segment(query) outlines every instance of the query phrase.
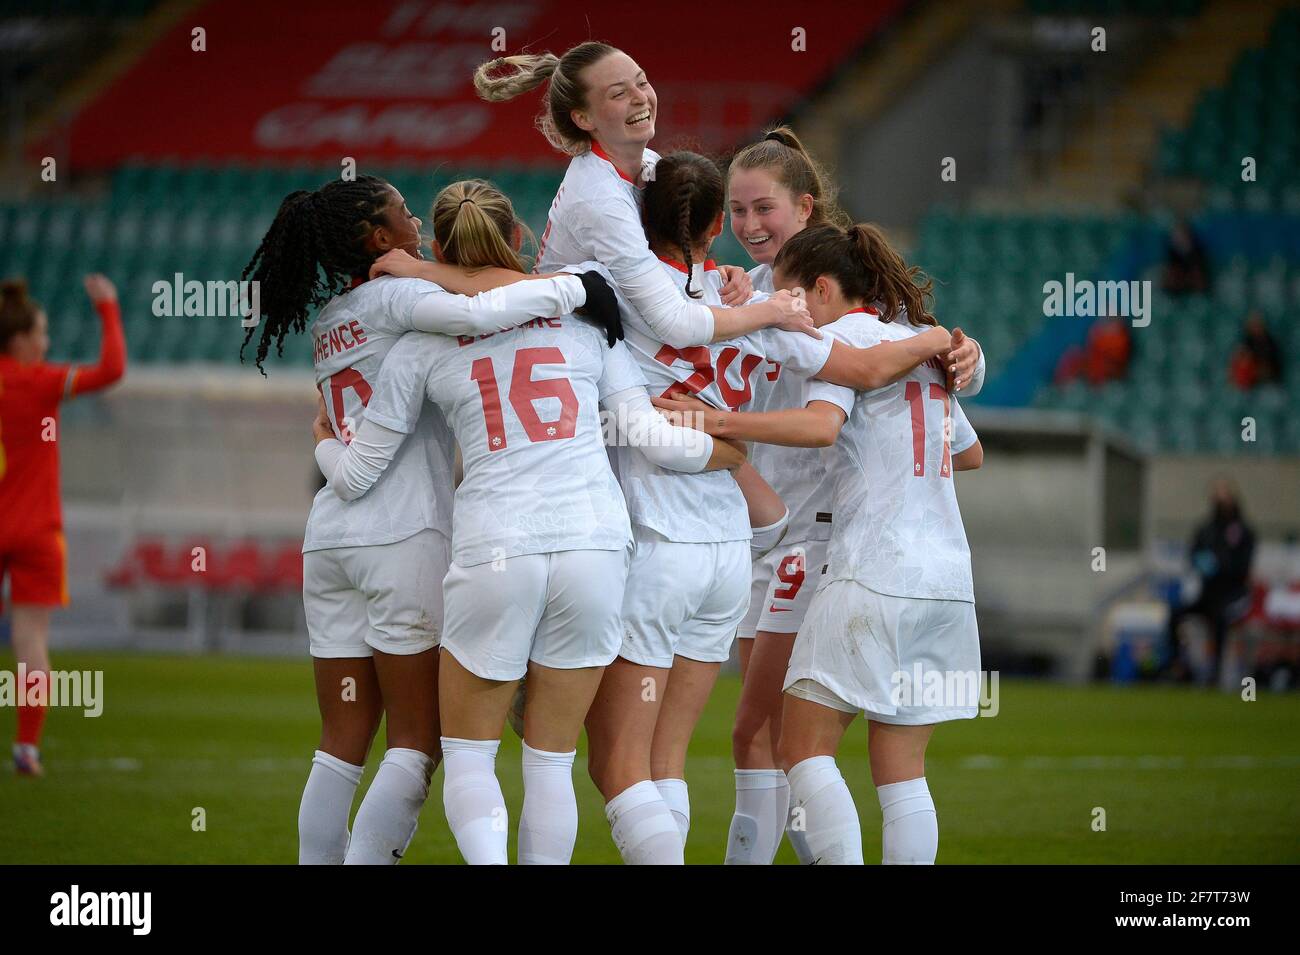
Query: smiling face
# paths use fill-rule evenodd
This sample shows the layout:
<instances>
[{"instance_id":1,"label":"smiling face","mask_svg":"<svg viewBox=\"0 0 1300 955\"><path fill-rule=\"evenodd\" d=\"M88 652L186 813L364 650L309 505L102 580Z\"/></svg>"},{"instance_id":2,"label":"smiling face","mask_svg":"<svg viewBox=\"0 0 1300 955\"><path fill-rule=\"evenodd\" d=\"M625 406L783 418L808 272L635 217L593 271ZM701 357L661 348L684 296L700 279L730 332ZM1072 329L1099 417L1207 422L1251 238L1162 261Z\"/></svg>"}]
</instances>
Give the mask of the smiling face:
<instances>
[{"instance_id":1,"label":"smiling face","mask_svg":"<svg viewBox=\"0 0 1300 955\"><path fill-rule=\"evenodd\" d=\"M786 240L803 229L812 215L814 203L811 195L806 194L797 198L766 169L736 169L731 173L729 187L729 206L733 234L756 262L770 265Z\"/></svg>"},{"instance_id":2,"label":"smiling face","mask_svg":"<svg viewBox=\"0 0 1300 955\"><path fill-rule=\"evenodd\" d=\"M393 249L400 249L417 258L422 258L420 228L422 223L420 219L411 213L402 195L394 188L389 187L390 199L383 212L383 222L373 230L366 240L366 248L377 257Z\"/></svg>"},{"instance_id":3,"label":"smiling face","mask_svg":"<svg viewBox=\"0 0 1300 955\"><path fill-rule=\"evenodd\" d=\"M657 113L657 97L644 72L631 57L621 51L616 51L603 57L583 71L581 79L586 91L586 108L572 111L571 116L574 122L608 149L619 149L629 146L645 147L654 136Z\"/></svg>"}]
</instances>

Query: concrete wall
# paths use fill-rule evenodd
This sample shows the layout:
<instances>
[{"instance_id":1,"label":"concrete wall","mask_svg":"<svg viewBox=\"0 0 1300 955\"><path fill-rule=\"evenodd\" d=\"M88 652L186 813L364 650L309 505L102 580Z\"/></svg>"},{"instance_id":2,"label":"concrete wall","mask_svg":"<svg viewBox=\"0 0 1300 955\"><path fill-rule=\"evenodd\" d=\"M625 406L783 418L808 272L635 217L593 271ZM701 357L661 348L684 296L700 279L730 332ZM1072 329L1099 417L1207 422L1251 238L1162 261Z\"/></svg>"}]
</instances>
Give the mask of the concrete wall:
<instances>
[{"instance_id":1,"label":"concrete wall","mask_svg":"<svg viewBox=\"0 0 1300 955\"><path fill-rule=\"evenodd\" d=\"M995 59L983 37L975 34L919 78L908 94L868 128L847 133L835 165L840 185L842 203L854 217L893 226L911 225L919 212L936 202L963 199L991 176L998 132L1008 118L998 112L1015 99L1009 90L1017 82L1011 64ZM941 159L952 156L956 161L956 181L941 181Z\"/></svg>"}]
</instances>

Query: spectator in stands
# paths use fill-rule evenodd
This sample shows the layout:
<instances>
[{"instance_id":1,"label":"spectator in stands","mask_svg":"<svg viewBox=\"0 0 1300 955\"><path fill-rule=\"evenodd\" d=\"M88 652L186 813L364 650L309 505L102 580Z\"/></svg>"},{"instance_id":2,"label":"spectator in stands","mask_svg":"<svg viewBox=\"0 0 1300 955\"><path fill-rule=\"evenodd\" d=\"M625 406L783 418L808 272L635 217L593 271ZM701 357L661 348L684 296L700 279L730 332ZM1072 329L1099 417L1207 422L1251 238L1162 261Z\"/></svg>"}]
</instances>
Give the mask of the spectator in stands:
<instances>
[{"instance_id":1,"label":"spectator in stands","mask_svg":"<svg viewBox=\"0 0 1300 955\"><path fill-rule=\"evenodd\" d=\"M1204 247L1191 225L1185 218L1180 218L1173 228L1167 241L1166 258L1162 279L1162 288L1172 296L1208 292L1210 287L1210 270Z\"/></svg>"},{"instance_id":2,"label":"spectator in stands","mask_svg":"<svg viewBox=\"0 0 1300 955\"><path fill-rule=\"evenodd\" d=\"M1195 530L1189 549L1189 561L1200 579L1200 593L1192 603L1174 610L1171 615L1169 632L1176 675L1186 672L1179 650L1178 629L1188 616L1200 616L1210 628L1214 651L1213 661L1208 677L1214 683L1220 668L1227 630L1248 610L1250 594L1249 580L1255 542L1254 534L1242 515L1237 493L1230 479L1220 478L1213 483L1211 491L1211 513L1208 519Z\"/></svg>"},{"instance_id":3,"label":"spectator in stands","mask_svg":"<svg viewBox=\"0 0 1300 955\"><path fill-rule=\"evenodd\" d=\"M1252 311L1245 321L1242 340L1231 357L1229 368L1229 378L1241 390L1248 391L1260 385L1280 382L1282 378L1281 350L1258 311Z\"/></svg>"},{"instance_id":4,"label":"spectator in stands","mask_svg":"<svg viewBox=\"0 0 1300 955\"><path fill-rule=\"evenodd\" d=\"M1060 357L1054 378L1058 386L1083 378L1093 387L1126 378L1131 352L1131 339L1127 323L1113 317L1103 316L1092 325L1085 346L1072 346Z\"/></svg>"},{"instance_id":5,"label":"spectator in stands","mask_svg":"<svg viewBox=\"0 0 1300 955\"><path fill-rule=\"evenodd\" d=\"M1090 384L1095 387L1110 381L1121 380L1126 377L1131 350L1131 341L1127 323L1112 317L1101 317L1090 329L1087 345L1084 371Z\"/></svg>"}]
</instances>

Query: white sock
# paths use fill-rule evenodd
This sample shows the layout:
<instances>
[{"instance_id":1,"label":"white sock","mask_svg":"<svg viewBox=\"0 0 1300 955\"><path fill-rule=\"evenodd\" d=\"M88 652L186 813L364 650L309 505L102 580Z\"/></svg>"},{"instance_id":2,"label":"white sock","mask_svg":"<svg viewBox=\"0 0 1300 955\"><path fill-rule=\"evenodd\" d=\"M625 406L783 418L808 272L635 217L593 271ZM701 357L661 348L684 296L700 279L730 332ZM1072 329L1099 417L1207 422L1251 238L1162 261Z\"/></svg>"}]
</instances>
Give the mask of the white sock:
<instances>
[{"instance_id":1,"label":"white sock","mask_svg":"<svg viewBox=\"0 0 1300 955\"><path fill-rule=\"evenodd\" d=\"M626 865L684 865L683 844L677 824L654 782L646 780L627 788L607 803L605 809L615 843Z\"/></svg>"},{"instance_id":2,"label":"white sock","mask_svg":"<svg viewBox=\"0 0 1300 955\"><path fill-rule=\"evenodd\" d=\"M566 865L570 863L577 835L578 815L572 772L576 751L561 753L536 750L524 742L522 759L524 790L524 801L519 823L518 861L520 865Z\"/></svg>"},{"instance_id":3,"label":"white sock","mask_svg":"<svg viewBox=\"0 0 1300 955\"><path fill-rule=\"evenodd\" d=\"M654 781L655 785L668 808L672 814L681 836L683 847L687 839L690 827L690 805L688 787L685 779L669 778Z\"/></svg>"},{"instance_id":4,"label":"white sock","mask_svg":"<svg viewBox=\"0 0 1300 955\"><path fill-rule=\"evenodd\" d=\"M312 768L301 800L298 824L300 840L299 865L318 865L343 864L349 845L348 823L356 788L365 767L351 764L323 751L316 751L312 761Z\"/></svg>"},{"instance_id":5,"label":"white sock","mask_svg":"<svg viewBox=\"0 0 1300 955\"><path fill-rule=\"evenodd\" d=\"M811 865L816 860L808 846L805 830L801 829L796 829L791 826L794 820L793 805L790 805L791 812L785 823L785 834L791 845L800 865ZM787 794L788 805L792 802Z\"/></svg>"},{"instance_id":6,"label":"white sock","mask_svg":"<svg viewBox=\"0 0 1300 955\"><path fill-rule=\"evenodd\" d=\"M882 864L932 865L936 861L938 838L937 815L925 776L877 787L882 813Z\"/></svg>"},{"instance_id":7,"label":"white sock","mask_svg":"<svg viewBox=\"0 0 1300 955\"><path fill-rule=\"evenodd\" d=\"M860 823L851 794L832 756L817 756L801 761L788 772L792 807L802 810L791 823L801 824L813 864L828 865L863 865Z\"/></svg>"},{"instance_id":8,"label":"white sock","mask_svg":"<svg viewBox=\"0 0 1300 955\"><path fill-rule=\"evenodd\" d=\"M419 814L427 798L430 780L436 765L432 758L420 751L406 748L393 748L388 750L357 812L345 861L349 865L395 865L402 858L415 833Z\"/></svg>"},{"instance_id":9,"label":"white sock","mask_svg":"<svg viewBox=\"0 0 1300 955\"><path fill-rule=\"evenodd\" d=\"M508 816L503 795L495 773L495 760L500 740L470 740L442 737L444 774L444 806L450 828L467 863L473 865L508 864Z\"/></svg>"},{"instance_id":10,"label":"white sock","mask_svg":"<svg viewBox=\"0 0 1300 955\"><path fill-rule=\"evenodd\" d=\"M778 769L735 769L736 806L729 832L724 865L769 865L773 862L788 816L790 789L784 772Z\"/></svg>"}]
</instances>

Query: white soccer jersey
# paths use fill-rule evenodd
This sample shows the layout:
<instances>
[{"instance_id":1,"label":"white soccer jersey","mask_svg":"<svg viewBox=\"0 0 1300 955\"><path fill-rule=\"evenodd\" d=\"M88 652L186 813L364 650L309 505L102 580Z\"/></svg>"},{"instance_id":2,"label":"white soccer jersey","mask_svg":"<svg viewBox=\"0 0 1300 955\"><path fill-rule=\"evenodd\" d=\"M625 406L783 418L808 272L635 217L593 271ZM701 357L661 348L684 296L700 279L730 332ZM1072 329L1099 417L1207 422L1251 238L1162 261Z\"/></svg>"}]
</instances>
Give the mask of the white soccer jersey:
<instances>
[{"instance_id":1,"label":"white soccer jersey","mask_svg":"<svg viewBox=\"0 0 1300 955\"><path fill-rule=\"evenodd\" d=\"M647 244L641 221L641 190L619 170L596 144L593 149L571 160L551 207L538 254L537 272L552 272L563 266L588 261L600 261L619 277L639 275L655 267L658 262ZM643 153L642 182L651 178L660 155L647 148Z\"/></svg>"},{"instance_id":2,"label":"white soccer jersey","mask_svg":"<svg viewBox=\"0 0 1300 955\"><path fill-rule=\"evenodd\" d=\"M865 393L822 382L809 383L806 399L834 402L849 416L834 446L824 452L834 483L834 525L828 551L829 567L824 580L853 579L880 593L898 597L974 601L969 550L954 488L951 457L973 445L977 437L956 400L946 391L946 375L939 363L926 363L893 384ZM821 329L849 345L866 348L890 340L903 340L923 330L904 322L882 323L874 314L856 310Z\"/></svg>"},{"instance_id":3,"label":"white soccer jersey","mask_svg":"<svg viewBox=\"0 0 1300 955\"><path fill-rule=\"evenodd\" d=\"M437 404L456 434L464 464L464 480L456 491L452 524L453 560L463 567L520 555L584 549L620 550L631 540L627 511L605 450L598 403L606 397L632 388L645 389L645 379L622 343L610 350L600 329L571 315L537 320L505 332L478 336L413 335L398 342L369 407L371 420L392 430L407 431L425 396Z\"/></svg>"},{"instance_id":4,"label":"white soccer jersey","mask_svg":"<svg viewBox=\"0 0 1300 955\"><path fill-rule=\"evenodd\" d=\"M751 463L785 503L790 513L785 539L796 543L809 540L825 541L831 537L831 507L832 485L820 452L810 449L756 443L751 446ZM768 367L767 376L772 384L757 395L751 411L769 411L801 407L809 377L794 367L778 365ZM772 268L761 263L748 272L756 292L774 293Z\"/></svg>"},{"instance_id":5,"label":"white soccer jersey","mask_svg":"<svg viewBox=\"0 0 1300 955\"><path fill-rule=\"evenodd\" d=\"M571 279L520 282L473 298L450 294L436 284L419 279L383 276L364 283L326 303L310 326L317 382L336 436L346 443L360 426L385 357L400 336L415 329L484 332L515 324L537 314L554 315L570 311L582 295L580 283ZM327 548L392 543L429 527L446 533L450 525L453 446L451 434L437 409L430 407L411 421L412 440L405 442L387 471L368 494L356 501L344 502L326 486L316 496L307 522L303 552Z\"/></svg>"},{"instance_id":6,"label":"white soccer jersey","mask_svg":"<svg viewBox=\"0 0 1300 955\"><path fill-rule=\"evenodd\" d=\"M719 408L745 409L773 384L775 370L784 364L807 374L817 373L829 357L832 341L768 328L734 339L680 349L666 346L620 293L626 341L646 377L651 395L671 397L690 393ZM724 471L684 474L656 467L634 448L620 447L618 455L618 470L633 522L651 528L674 542L717 542L751 539L752 530L744 497L730 474ZM721 307L721 275L711 260L693 265L690 286L704 304ZM685 296L688 274L682 264L663 260L659 265Z\"/></svg>"}]
</instances>

